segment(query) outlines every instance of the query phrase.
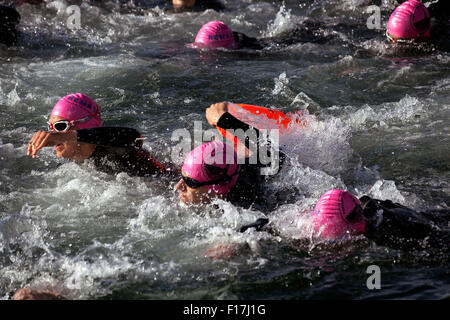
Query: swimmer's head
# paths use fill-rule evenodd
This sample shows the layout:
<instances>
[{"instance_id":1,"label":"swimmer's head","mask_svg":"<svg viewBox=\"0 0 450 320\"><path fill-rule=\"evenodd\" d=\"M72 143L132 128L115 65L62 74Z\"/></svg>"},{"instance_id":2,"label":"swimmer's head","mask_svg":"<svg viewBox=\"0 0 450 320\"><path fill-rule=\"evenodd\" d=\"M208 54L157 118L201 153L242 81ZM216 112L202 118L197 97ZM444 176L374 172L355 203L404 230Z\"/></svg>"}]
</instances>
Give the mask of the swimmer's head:
<instances>
[{"instance_id":1,"label":"swimmer's head","mask_svg":"<svg viewBox=\"0 0 450 320\"><path fill-rule=\"evenodd\" d=\"M416 0L410 0L403 3L394 10L389 19L387 28L386 35L390 40L395 41L421 39L428 39L430 36L430 27L431 29L430 15L424 4Z\"/></svg>"},{"instance_id":2,"label":"swimmer's head","mask_svg":"<svg viewBox=\"0 0 450 320\"><path fill-rule=\"evenodd\" d=\"M0 4L0 30L9 28L13 28L17 26L20 22L21 17L19 13L14 8Z\"/></svg>"},{"instance_id":3,"label":"swimmer's head","mask_svg":"<svg viewBox=\"0 0 450 320\"><path fill-rule=\"evenodd\" d=\"M186 203L193 203L204 202L204 198L209 198L214 195L227 195L235 185L239 176L240 166L237 162L237 156L232 146L221 142L213 141L204 144L196 148L189 153L184 162L182 169L182 178L177 185L180 195L181 200ZM199 199L203 201L196 201Z\"/></svg>"},{"instance_id":4,"label":"swimmer's head","mask_svg":"<svg viewBox=\"0 0 450 320\"><path fill-rule=\"evenodd\" d=\"M190 47L209 48L221 48L232 49L236 48L236 44L234 38L232 30L224 23L219 21L210 21L202 26L198 32L196 36L195 41Z\"/></svg>"},{"instance_id":5,"label":"swimmer's head","mask_svg":"<svg viewBox=\"0 0 450 320\"><path fill-rule=\"evenodd\" d=\"M62 98L56 103L51 112L51 116L55 116L63 118L69 121L73 121L75 126L80 129L88 128L97 127L102 125L101 118L100 110L96 103L92 99L86 95L79 93L75 93L66 96Z\"/></svg>"},{"instance_id":6,"label":"swimmer's head","mask_svg":"<svg viewBox=\"0 0 450 320\"><path fill-rule=\"evenodd\" d=\"M313 225L315 234L320 238L331 239L335 239L346 234L355 235L364 233L366 224L364 217L362 213L362 208L359 200L347 191L336 189L332 189L321 196L315 206L313 214Z\"/></svg>"}]
</instances>

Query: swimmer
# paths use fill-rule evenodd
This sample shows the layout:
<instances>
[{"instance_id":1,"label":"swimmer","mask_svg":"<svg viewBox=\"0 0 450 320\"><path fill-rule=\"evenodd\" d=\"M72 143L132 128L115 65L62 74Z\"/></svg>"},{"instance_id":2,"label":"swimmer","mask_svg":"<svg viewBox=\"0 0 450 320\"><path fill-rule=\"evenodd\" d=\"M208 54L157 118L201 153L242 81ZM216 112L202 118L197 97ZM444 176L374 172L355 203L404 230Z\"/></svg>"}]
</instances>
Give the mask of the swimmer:
<instances>
[{"instance_id":1,"label":"swimmer","mask_svg":"<svg viewBox=\"0 0 450 320\"><path fill-rule=\"evenodd\" d=\"M259 157L255 157L256 163L251 165L249 158L245 158L242 164L238 162L238 155L232 146L218 141L214 141L203 144L191 151L185 159L181 172L181 178L175 188L179 193L180 200L186 204L194 204L207 203L216 198L224 199L240 206L247 207L254 205L262 205L261 210L270 210L270 205L266 203L262 188L263 176L260 170L267 166L261 162ZM244 132L251 129L249 125L239 120L227 112L227 102L213 104L206 109L206 117L209 124L227 130L236 130L240 129ZM263 140L259 130L254 129L256 140L247 137L242 142L248 150L258 150ZM280 168L286 156L280 151L278 160L275 156L272 161L279 161Z\"/></svg>"},{"instance_id":2,"label":"swimmer","mask_svg":"<svg viewBox=\"0 0 450 320\"><path fill-rule=\"evenodd\" d=\"M409 45L416 43L434 43L440 50L449 51L449 27L450 3L442 0L431 4L428 9L423 3L417 0L409 0L404 2L395 9L390 16L387 26L386 32L386 36L388 40L394 43L399 43Z\"/></svg>"},{"instance_id":3,"label":"swimmer","mask_svg":"<svg viewBox=\"0 0 450 320\"><path fill-rule=\"evenodd\" d=\"M18 33L17 28L20 22L21 18L20 14L15 8L22 5L24 3L35 4L39 4L44 0L13 0L9 1L3 1L3 3L0 3L0 44L4 44L7 46L11 46L17 43Z\"/></svg>"},{"instance_id":4,"label":"swimmer","mask_svg":"<svg viewBox=\"0 0 450 320\"><path fill-rule=\"evenodd\" d=\"M450 210L438 210L422 212L418 212L389 200L380 200L365 196L358 198L346 191L337 189L332 189L323 194L316 203L312 216L312 236L314 241L319 240L318 244L331 241L336 244L335 240L354 236L363 235L378 245L405 250L413 250L434 249L443 252L449 252L450 234ZM242 253L239 249L244 244L232 243L220 243L212 245L206 250L204 255L215 260L228 260ZM253 223L242 226L238 231L245 232L249 229L267 232L276 236L282 236L275 226L273 226L267 218L259 218ZM305 246L305 241L290 240L292 246Z\"/></svg>"},{"instance_id":5,"label":"swimmer","mask_svg":"<svg viewBox=\"0 0 450 320\"><path fill-rule=\"evenodd\" d=\"M422 212L418 212L392 201L374 199L368 196L363 196L359 199L347 191L336 189L332 189L323 194L316 203L312 215L312 231L314 240L334 241L345 237L363 235L369 240L374 241L377 245L406 250L416 249L418 250L431 248L448 252L450 240L450 210L438 210ZM244 232L250 228L254 228L258 231L262 230L279 235L277 231L269 224L267 219L259 220L254 223L243 227L239 231Z\"/></svg>"},{"instance_id":6,"label":"swimmer","mask_svg":"<svg viewBox=\"0 0 450 320\"><path fill-rule=\"evenodd\" d=\"M316 204L313 213L313 226L315 237L322 239L332 240L337 239L345 235L362 235L379 245L402 249L416 249L433 248L448 251L450 240L450 229L448 224L450 220L450 212L446 210L441 210L418 212L389 200L380 200L365 196L358 198L344 190L333 189L323 194Z\"/></svg>"},{"instance_id":7,"label":"swimmer","mask_svg":"<svg viewBox=\"0 0 450 320\"><path fill-rule=\"evenodd\" d=\"M170 170L158 162L142 147L143 143L141 134L135 129L123 127L107 127L102 125L100 109L90 97L80 93L74 93L60 99L53 108L48 123L48 131L37 131L28 144L27 155L36 158L38 151L45 147L54 146L57 157L73 160L79 164L88 159L91 160L98 170L111 173L125 172L133 176L148 176L161 173L170 173Z\"/></svg>"},{"instance_id":8,"label":"swimmer","mask_svg":"<svg viewBox=\"0 0 450 320\"><path fill-rule=\"evenodd\" d=\"M211 21L203 25L198 32L193 43L189 44L188 47L213 49L218 48L223 48L231 50L238 49L249 49L260 50L272 46L288 46L297 43L302 43L306 42L323 44L335 38L333 35L323 35L325 26L318 22L307 20L300 25L294 25L291 29L287 30L276 36L264 38L258 38L250 37L242 33L234 31L222 21Z\"/></svg>"}]
</instances>

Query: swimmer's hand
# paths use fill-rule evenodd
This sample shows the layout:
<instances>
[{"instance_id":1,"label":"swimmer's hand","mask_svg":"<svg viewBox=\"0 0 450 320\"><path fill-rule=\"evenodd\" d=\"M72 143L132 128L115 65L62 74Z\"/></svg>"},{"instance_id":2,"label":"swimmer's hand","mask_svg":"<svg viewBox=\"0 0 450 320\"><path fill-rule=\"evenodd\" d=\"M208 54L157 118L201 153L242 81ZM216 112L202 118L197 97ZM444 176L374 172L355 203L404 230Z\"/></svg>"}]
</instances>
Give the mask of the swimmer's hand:
<instances>
[{"instance_id":1,"label":"swimmer's hand","mask_svg":"<svg viewBox=\"0 0 450 320\"><path fill-rule=\"evenodd\" d=\"M216 103L209 106L206 110L206 118L209 124L213 126L217 126L217 124L221 116L228 111L227 102L219 102L221 103Z\"/></svg>"},{"instance_id":2,"label":"swimmer's hand","mask_svg":"<svg viewBox=\"0 0 450 320\"><path fill-rule=\"evenodd\" d=\"M34 134L28 145L27 155L36 158L37 152L44 147L55 146L63 143L72 142L77 142L77 131L59 132L39 131Z\"/></svg>"},{"instance_id":3,"label":"swimmer's hand","mask_svg":"<svg viewBox=\"0 0 450 320\"><path fill-rule=\"evenodd\" d=\"M66 298L56 293L49 291L42 291L34 289L28 288L22 288L17 291L13 296L13 300L66 300Z\"/></svg>"}]
</instances>

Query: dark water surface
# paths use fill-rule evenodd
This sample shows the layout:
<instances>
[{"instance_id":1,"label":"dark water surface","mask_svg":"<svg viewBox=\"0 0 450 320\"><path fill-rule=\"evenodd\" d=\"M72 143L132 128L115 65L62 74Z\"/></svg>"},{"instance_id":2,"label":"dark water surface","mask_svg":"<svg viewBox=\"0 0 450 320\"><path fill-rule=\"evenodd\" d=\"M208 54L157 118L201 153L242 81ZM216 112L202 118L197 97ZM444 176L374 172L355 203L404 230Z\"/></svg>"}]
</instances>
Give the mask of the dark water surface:
<instances>
[{"instance_id":1,"label":"dark water surface","mask_svg":"<svg viewBox=\"0 0 450 320\"><path fill-rule=\"evenodd\" d=\"M26 5L20 8L22 39L17 47L0 49L0 297L7 300L20 287L50 288L72 299L439 299L450 297L449 256L438 252L408 252L377 246L361 237L318 249L308 242L308 216L320 195L331 188L344 188L359 196L366 194L383 199L391 199L418 210L449 207L450 137L449 127L450 55L437 49L429 53L401 54L384 41L383 30L369 30L366 24L370 1L343 0L276 1L227 0L227 10L168 14L162 11L112 10L106 5L81 4L81 30L69 30L66 25L67 15L58 15L54 9ZM282 233L280 237L255 232L237 233L238 227L262 216L262 212L242 209L223 202L197 210L180 206L173 191L174 181L136 178L122 173L112 176L69 162L59 166L52 148L44 149L36 161L26 156L26 146L35 131L44 128L52 107L59 98L73 92L82 92L92 97L100 106L104 124L135 127L143 133L145 144L159 159L170 158L173 131L184 128L192 130L194 121L202 121L205 130L204 109L213 102L230 101L272 107L285 111L308 110L309 130L298 132L285 142L292 160L271 182L273 192L282 193L291 200L271 214ZM223 20L234 30L256 37L276 37L297 24L302 25L307 17L322 22L317 36L329 39L323 43L304 42L257 51L197 51L184 46L192 41L201 25L211 20ZM239 256L227 261L214 261L204 255L210 244L235 242L246 248ZM366 285L369 265L378 265L381 271L381 290L369 290ZM395 5L393 1L382 1L381 20L383 27ZM291 246L291 240L301 238L305 245Z\"/></svg>"}]
</instances>

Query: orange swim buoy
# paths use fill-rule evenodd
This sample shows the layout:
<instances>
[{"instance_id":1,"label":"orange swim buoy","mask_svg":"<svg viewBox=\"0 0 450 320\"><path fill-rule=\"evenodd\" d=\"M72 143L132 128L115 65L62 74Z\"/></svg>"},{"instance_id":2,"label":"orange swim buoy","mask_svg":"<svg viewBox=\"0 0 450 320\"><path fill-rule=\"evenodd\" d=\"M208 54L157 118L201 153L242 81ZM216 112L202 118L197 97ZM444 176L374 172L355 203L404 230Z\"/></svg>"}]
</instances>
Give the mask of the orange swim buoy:
<instances>
[{"instance_id":1,"label":"orange swim buoy","mask_svg":"<svg viewBox=\"0 0 450 320\"><path fill-rule=\"evenodd\" d=\"M289 112L286 113L282 111L254 105L237 103L237 104L228 102L227 104L229 113L238 119L259 130L271 130L275 129L279 130L279 134L282 135L286 134L291 130L306 126L306 121L303 112L299 111L293 113ZM245 150L245 156L248 157L249 151L234 135L222 128L216 127L221 135L234 143L235 150L238 150L238 146L240 146L241 150Z\"/></svg>"}]
</instances>

